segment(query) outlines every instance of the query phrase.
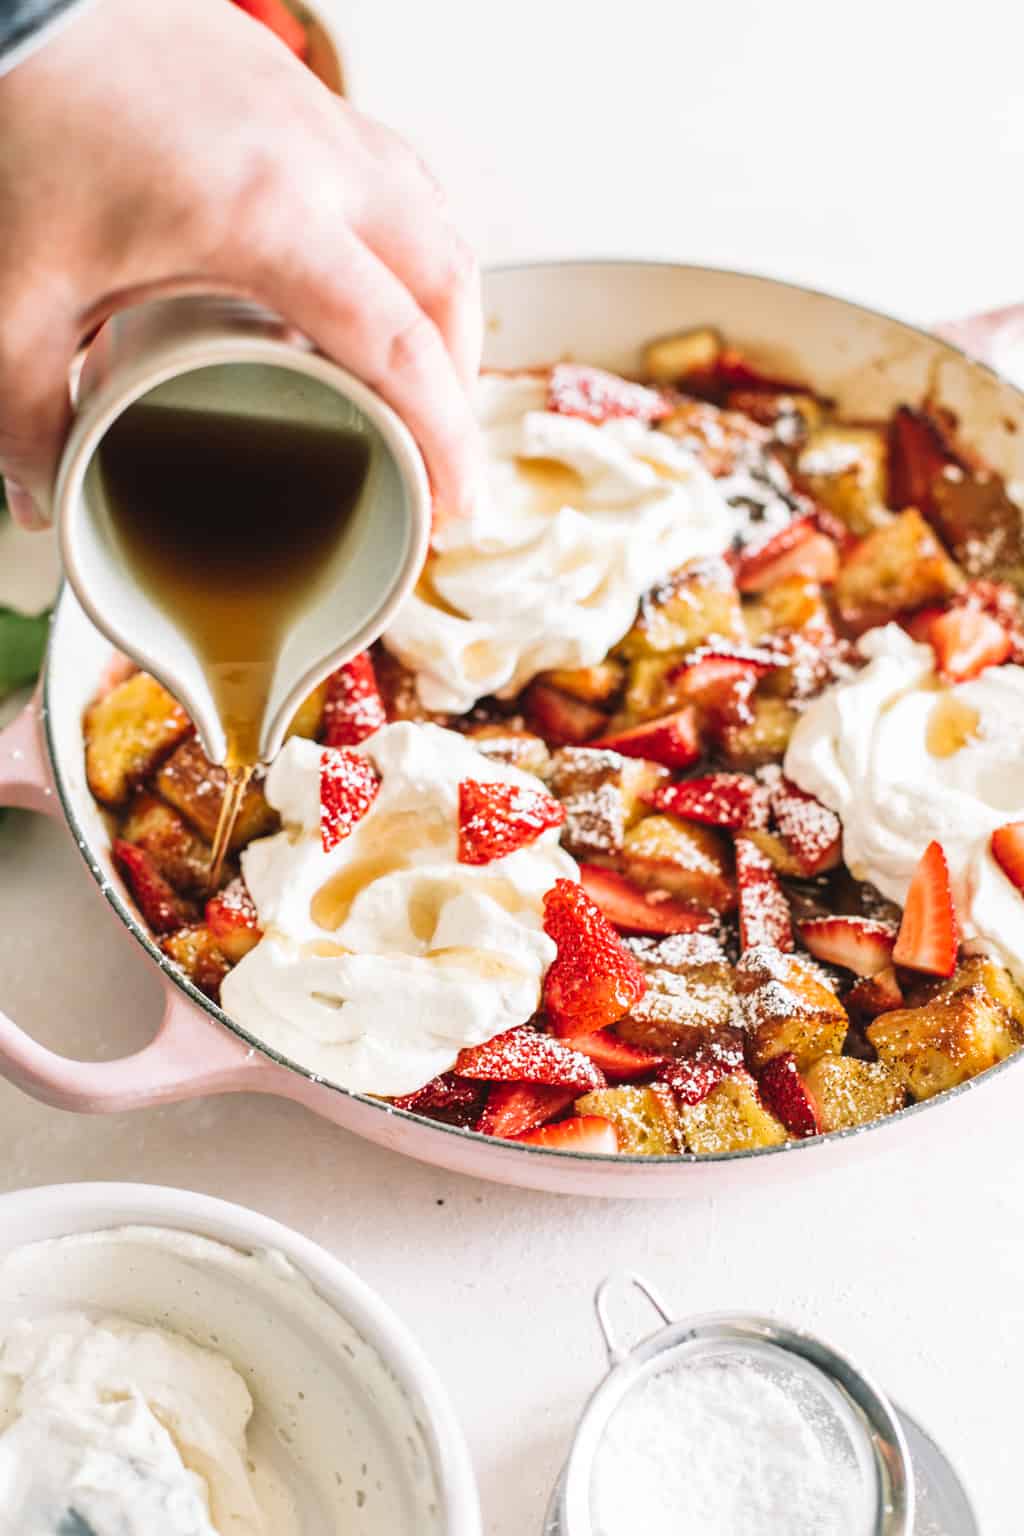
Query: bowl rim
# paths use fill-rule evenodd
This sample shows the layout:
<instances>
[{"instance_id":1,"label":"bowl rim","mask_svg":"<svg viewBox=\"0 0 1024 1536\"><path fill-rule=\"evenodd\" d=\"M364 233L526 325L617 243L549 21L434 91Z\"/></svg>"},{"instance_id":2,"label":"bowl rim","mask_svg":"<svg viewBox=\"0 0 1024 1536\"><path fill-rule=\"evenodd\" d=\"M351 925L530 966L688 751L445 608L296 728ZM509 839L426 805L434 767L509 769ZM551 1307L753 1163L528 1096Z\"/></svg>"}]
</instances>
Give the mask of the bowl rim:
<instances>
[{"instance_id":1,"label":"bowl rim","mask_svg":"<svg viewBox=\"0 0 1024 1536\"><path fill-rule=\"evenodd\" d=\"M90 833L80 823L68 794L50 720L52 649L48 649L42 676L41 717L56 790L66 822L99 889L122 923L153 959L165 979L208 1016L264 1058L328 1092L340 1094L372 1110L410 1122L424 1135L453 1137L468 1147L478 1145L546 1160L617 1167L696 1167L773 1158L847 1141L915 1117L935 1107L948 1104L1011 1068L1021 1053L1009 1056L981 1073L941 1093L864 1124L777 1145L710 1154L682 1153L651 1155L597 1153L545 1147L495 1138L468 1128L435 1121L371 1095L350 1090L323 1077L259 1040L203 993L163 953L107 875L93 851ZM484 269L485 299L487 279L552 270L587 269L671 270L712 277L723 275L761 284L768 290L781 288L799 296L820 298L839 304L872 320L883 320L939 348L1004 385L1024 400L1024 390L987 363L968 355L963 348L919 326L884 311L808 285L736 268L653 258L619 258L611 255L563 259L543 258L491 265ZM63 583L54 606L54 625L58 624L66 593Z\"/></svg>"},{"instance_id":2,"label":"bowl rim","mask_svg":"<svg viewBox=\"0 0 1024 1536\"><path fill-rule=\"evenodd\" d=\"M466 1439L441 1378L408 1325L380 1295L343 1262L314 1241L276 1219L238 1203L174 1186L136 1182L83 1181L26 1187L0 1194L0 1263L13 1246L6 1237L14 1211L64 1229L28 1241L142 1225L191 1233L237 1249L273 1249L283 1253L330 1307L352 1325L392 1372L416 1406L433 1463L446 1536L482 1536L477 1484Z\"/></svg>"}]
</instances>

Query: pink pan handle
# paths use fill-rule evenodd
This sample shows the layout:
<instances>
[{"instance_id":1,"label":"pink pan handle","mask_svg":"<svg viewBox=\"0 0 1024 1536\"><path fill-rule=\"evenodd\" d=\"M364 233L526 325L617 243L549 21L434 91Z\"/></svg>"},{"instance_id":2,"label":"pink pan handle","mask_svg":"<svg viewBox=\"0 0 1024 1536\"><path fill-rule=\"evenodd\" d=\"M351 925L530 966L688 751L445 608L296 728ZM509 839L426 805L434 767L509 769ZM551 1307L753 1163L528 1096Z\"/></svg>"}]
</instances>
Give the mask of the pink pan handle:
<instances>
[{"instance_id":1,"label":"pink pan handle","mask_svg":"<svg viewBox=\"0 0 1024 1536\"><path fill-rule=\"evenodd\" d=\"M29 1094L56 1107L88 1113L114 1112L216 1093L268 1089L282 1071L218 1025L171 984L166 984L162 1019L153 1041L135 1054L110 1062L82 1062L63 1057L36 1042L0 1011L0 1072ZM42 739L39 695L0 735L0 806L18 807L59 818L62 810L52 783Z\"/></svg>"},{"instance_id":2,"label":"pink pan handle","mask_svg":"<svg viewBox=\"0 0 1024 1536\"><path fill-rule=\"evenodd\" d=\"M933 328L937 334L961 348L970 355L991 365L1019 383L1024 383L1024 304L1016 304L937 325Z\"/></svg>"}]
</instances>

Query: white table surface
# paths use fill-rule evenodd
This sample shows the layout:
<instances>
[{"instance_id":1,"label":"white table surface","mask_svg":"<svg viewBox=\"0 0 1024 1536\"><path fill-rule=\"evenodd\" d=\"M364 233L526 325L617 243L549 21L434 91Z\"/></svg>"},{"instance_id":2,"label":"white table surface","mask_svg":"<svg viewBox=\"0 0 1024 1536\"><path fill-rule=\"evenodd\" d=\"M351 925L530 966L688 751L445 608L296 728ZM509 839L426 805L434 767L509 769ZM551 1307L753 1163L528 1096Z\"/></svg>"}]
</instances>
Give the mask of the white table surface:
<instances>
[{"instance_id":1,"label":"white table surface","mask_svg":"<svg viewBox=\"0 0 1024 1536\"><path fill-rule=\"evenodd\" d=\"M1015 1122L993 1122L985 1139L933 1148L927 1162L893 1152L780 1194L743 1193L682 1203L570 1203L433 1172L361 1143L301 1109L261 1098L215 1100L93 1121L44 1108L0 1083L0 1188L71 1179L140 1179L188 1186L250 1204L297 1227L345 1259L402 1312L438 1365L472 1443L489 1536L535 1536L580 1405L603 1365L589 1300L599 1278L618 1265L639 1268L681 1309L766 1309L824 1334L871 1369L953 1454L977 1503L984 1536L1020 1536L1019 1382L1024 1361L1024 1142ZM1024 107L1018 80L1024 22L999 0L952 8L890 3L691 6L655 0L528 0L503 8L472 0L346 0L358 98L410 135L450 186L457 213L489 260L537 255L639 254L718 262L805 279L923 321L1024 297L1020 242ZM112 926L69 837L38 817L10 816L0 828L0 971L3 1007L48 1043L85 1056L116 1056L141 1042L153 1025L158 991L142 957ZM49 549L10 532L0 537L0 599L33 604L50 582Z\"/></svg>"}]
</instances>

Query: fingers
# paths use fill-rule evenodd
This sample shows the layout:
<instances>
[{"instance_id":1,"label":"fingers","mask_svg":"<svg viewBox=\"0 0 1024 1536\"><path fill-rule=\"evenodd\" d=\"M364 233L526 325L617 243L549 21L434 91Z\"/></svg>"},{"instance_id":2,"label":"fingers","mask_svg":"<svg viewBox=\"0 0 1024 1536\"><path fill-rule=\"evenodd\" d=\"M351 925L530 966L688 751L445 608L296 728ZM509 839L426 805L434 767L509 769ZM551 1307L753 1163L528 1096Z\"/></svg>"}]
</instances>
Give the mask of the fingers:
<instances>
[{"instance_id":1,"label":"fingers","mask_svg":"<svg viewBox=\"0 0 1024 1536\"><path fill-rule=\"evenodd\" d=\"M476 495L481 467L478 431L467 395L439 329L395 274L348 230L331 228L319 237L306 225L301 253L291 249L252 275L256 291L331 356L374 388L401 416L421 446L432 483L438 517L467 514Z\"/></svg>"},{"instance_id":2,"label":"fingers","mask_svg":"<svg viewBox=\"0 0 1024 1536\"><path fill-rule=\"evenodd\" d=\"M72 343L62 345L53 333L15 343L0 331L0 473L4 478L9 508L15 520L24 528L39 529L50 521L50 505L57 464L70 417L68 374L72 353Z\"/></svg>"}]
</instances>

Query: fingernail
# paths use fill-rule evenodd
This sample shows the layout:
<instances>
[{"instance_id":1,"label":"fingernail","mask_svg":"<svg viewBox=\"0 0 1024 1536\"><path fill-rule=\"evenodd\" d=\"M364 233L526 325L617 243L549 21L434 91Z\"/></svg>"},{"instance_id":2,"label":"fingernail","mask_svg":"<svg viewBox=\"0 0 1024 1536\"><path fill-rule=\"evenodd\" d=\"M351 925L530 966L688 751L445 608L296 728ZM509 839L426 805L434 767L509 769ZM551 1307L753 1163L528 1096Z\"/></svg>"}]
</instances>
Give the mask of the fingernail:
<instances>
[{"instance_id":1,"label":"fingernail","mask_svg":"<svg viewBox=\"0 0 1024 1536\"><path fill-rule=\"evenodd\" d=\"M14 520L24 529L36 531L46 526L46 522L30 493L18 483L7 478L4 482L4 489L8 506Z\"/></svg>"}]
</instances>

